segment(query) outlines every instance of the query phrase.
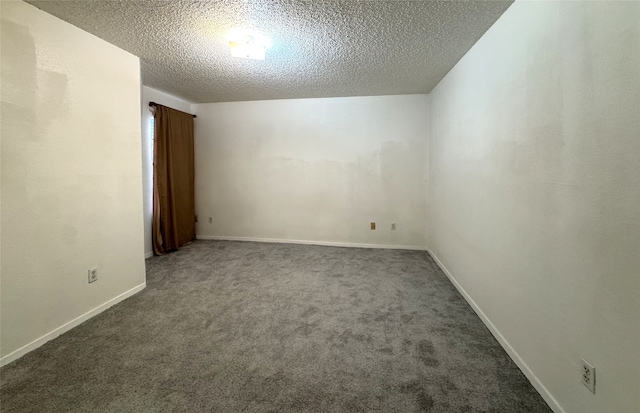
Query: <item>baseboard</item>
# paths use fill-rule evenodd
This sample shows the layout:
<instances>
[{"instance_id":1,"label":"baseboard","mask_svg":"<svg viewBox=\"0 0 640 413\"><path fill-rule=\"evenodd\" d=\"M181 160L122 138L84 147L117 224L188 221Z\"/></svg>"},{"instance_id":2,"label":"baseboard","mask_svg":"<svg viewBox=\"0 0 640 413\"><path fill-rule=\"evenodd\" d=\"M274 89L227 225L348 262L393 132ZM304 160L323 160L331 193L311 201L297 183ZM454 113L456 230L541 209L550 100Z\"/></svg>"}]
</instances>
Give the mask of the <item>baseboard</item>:
<instances>
[{"instance_id":1,"label":"baseboard","mask_svg":"<svg viewBox=\"0 0 640 413\"><path fill-rule=\"evenodd\" d=\"M476 313L510 357L527 378L553 411L556 413L566 413L564 409L560 406L558 402L511 345L505 338L468 293L464 289L434 253L427 247L428 252L440 268Z\"/></svg>"},{"instance_id":2,"label":"baseboard","mask_svg":"<svg viewBox=\"0 0 640 413\"><path fill-rule=\"evenodd\" d=\"M334 246L339 247L365 248L388 249L417 250L426 251L427 247L406 245L388 245L372 244L350 243L345 243L322 241L296 240L288 239L277 239L265 238L243 237L221 236L197 235L197 239L208 240L246 241L270 243L302 244L307 245Z\"/></svg>"},{"instance_id":3,"label":"baseboard","mask_svg":"<svg viewBox=\"0 0 640 413\"><path fill-rule=\"evenodd\" d=\"M146 287L146 282L123 293L95 308L70 321L37 339L18 349L0 359L0 366L6 365L43 345L47 342L54 339L59 336L118 303L142 290Z\"/></svg>"},{"instance_id":4,"label":"baseboard","mask_svg":"<svg viewBox=\"0 0 640 413\"><path fill-rule=\"evenodd\" d=\"M153 256L154 255L153 251L149 251L151 252L146 252L145 255L145 259L147 259Z\"/></svg>"}]
</instances>

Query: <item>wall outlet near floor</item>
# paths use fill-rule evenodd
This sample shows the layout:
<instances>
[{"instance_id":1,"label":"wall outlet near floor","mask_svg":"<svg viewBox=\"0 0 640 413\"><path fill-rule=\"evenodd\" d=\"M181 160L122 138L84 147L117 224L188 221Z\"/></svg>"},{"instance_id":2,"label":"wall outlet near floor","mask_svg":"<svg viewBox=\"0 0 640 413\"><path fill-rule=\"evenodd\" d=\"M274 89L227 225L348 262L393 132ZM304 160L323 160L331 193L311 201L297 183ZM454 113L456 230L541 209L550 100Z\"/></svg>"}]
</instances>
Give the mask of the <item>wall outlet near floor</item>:
<instances>
[{"instance_id":1,"label":"wall outlet near floor","mask_svg":"<svg viewBox=\"0 0 640 413\"><path fill-rule=\"evenodd\" d=\"M595 394L595 382L596 378L595 373L596 373L595 368L590 363L583 359L581 359L581 378L582 382L591 392Z\"/></svg>"},{"instance_id":2,"label":"wall outlet near floor","mask_svg":"<svg viewBox=\"0 0 640 413\"><path fill-rule=\"evenodd\" d=\"M210 224L213 223L213 217L209 217L208 221Z\"/></svg>"},{"instance_id":3,"label":"wall outlet near floor","mask_svg":"<svg viewBox=\"0 0 640 413\"><path fill-rule=\"evenodd\" d=\"M370 226L371 230L375 230L376 228L376 224L375 222L371 222Z\"/></svg>"},{"instance_id":4,"label":"wall outlet near floor","mask_svg":"<svg viewBox=\"0 0 640 413\"><path fill-rule=\"evenodd\" d=\"M394 231L396 230L396 223L391 223L391 230Z\"/></svg>"},{"instance_id":5,"label":"wall outlet near floor","mask_svg":"<svg viewBox=\"0 0 640 413\"><path fill-rule=\"evenodd\" d=\"M92 283L98 280L98 269L99 268L95 267L88 270L88 282L91 283Z\"/></svg>"}]
</instances>

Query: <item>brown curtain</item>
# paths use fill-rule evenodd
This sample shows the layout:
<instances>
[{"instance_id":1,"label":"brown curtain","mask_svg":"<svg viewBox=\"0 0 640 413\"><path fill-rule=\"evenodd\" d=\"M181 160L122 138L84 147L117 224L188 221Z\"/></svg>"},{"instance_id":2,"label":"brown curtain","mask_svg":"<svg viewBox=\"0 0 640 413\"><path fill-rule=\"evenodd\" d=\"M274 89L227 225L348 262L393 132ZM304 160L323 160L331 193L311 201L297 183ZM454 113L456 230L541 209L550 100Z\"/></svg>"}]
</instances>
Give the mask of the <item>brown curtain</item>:
<instances>
[{"instance_id":1,"label":"brown curtain","mask_svg":"<svg viewBox=\"0 0 640 413\"><path fill-rule=\"evenodd\" d=\"M195 239L194 166L194 120L192 115L159 105L157 105L154 116L155 131L154 148L153 215L152 233L154 252L159 255L175 250Z\"/></svg>"}]
</instances>

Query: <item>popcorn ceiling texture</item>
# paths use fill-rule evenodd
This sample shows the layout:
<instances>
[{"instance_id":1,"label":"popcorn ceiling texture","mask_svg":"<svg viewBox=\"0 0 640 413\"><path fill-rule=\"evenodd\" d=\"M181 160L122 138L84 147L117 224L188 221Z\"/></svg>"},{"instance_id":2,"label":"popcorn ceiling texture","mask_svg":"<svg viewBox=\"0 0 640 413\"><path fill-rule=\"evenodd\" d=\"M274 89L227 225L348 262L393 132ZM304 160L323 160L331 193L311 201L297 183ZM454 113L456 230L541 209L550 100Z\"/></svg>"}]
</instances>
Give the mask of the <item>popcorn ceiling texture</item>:
<instances>
[{"instance_id":1,"label":"popcorn ceiling texture","mask_svg":"<svg viewBox=\"0 0 640 413\"><path fill-rule=\"evenodd\" d=\"M197 103L276 99L428 93L510 5L511 1L297 1L286 0L254 1L231 0L209 1L27 1L38 7L140 57L144 84ZM273 43L264 61L231 58L225 34L238 27L255 29L270 37Z\"/></svg>"}]
</instances>

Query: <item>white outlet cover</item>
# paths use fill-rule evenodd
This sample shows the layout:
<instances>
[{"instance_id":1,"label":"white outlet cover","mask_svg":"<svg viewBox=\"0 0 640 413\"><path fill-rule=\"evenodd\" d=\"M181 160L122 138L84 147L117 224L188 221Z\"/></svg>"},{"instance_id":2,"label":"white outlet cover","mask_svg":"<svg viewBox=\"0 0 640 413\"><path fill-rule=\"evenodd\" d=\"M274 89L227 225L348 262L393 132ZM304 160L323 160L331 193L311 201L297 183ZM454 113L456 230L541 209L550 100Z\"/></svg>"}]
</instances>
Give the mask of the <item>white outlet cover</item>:
<instances>
[{"instance_id":1,"label":"white outlet cover","mask_svg":"<svg viewBox=\"0 0 640 413\"><path fill-rule=\"evenodd\" d=\"M88 282L91 283L92 283L98 280L98 269L99 268L95 267L88 270Z\"/></svg>"},{"instance_id":2,"label":"white outlet cover","mask_svg":"<svg viewBox=\"0 0 640 413\"><path fill-rule=\"evenodd\" d=\"M581 381L591 392L595 394L596 374L595 367L585 360L581 358Z\"/></svg>"}]
</instances>

